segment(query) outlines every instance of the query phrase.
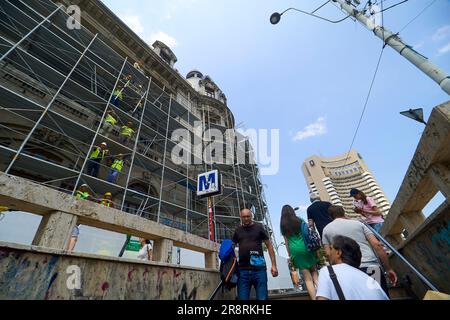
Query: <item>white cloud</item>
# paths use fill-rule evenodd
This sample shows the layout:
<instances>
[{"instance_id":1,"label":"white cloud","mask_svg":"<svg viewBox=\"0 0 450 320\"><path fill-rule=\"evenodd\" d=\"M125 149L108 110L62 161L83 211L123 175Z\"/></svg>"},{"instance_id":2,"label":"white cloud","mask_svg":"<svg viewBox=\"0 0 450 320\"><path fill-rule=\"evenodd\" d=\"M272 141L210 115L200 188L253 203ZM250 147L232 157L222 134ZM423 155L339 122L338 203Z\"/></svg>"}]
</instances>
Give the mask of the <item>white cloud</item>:
<instances>
[{"instance_id":1,"label":"white cloud","mask_svg":"<svg viewBox=\"0 0 450 320\"><path fill-rule=\"evenodd\" d=\"M449 52L450 52L450 43L447 44L447 45L439 49L438 50L438 54L441 55L445 54Z\"/></svg>"},{"instance_id":2,"label":"white cloud","mask_svg":"<svg viewBox=\"0 0 450 320\"><path fill-rule=\"evenodd\" d=\"M450 36L450 25L445 25L437 30L432 37L432 40L436 42L443 40Z\"/></svg>"},{"instance_id":3,"label":"white cloud","mask_svg":"<svg viewBox=\"0 0 450 320\"><path fill-rule=\"evenodd\" d=\"M144 34L144 27L141 21L139 16L135 15L125 15L120 17L123 22L134 32L138 35L142 37Z\"/></svg>"},{"instance_id":4,"label":"white cloud","mask_svg":"<svg viewBox=\"0 0 450 320\"><path fill-rule=\"evenodd\" d=\"M152 34L149 39L149 44L151 45L157 40L161 41L162 42L172 49L178 45L178 43L176 39L169 35L161 31Z\"/></svg>"},{"instance_id":5,"label":"white cloud","mask_svg":"<svg viewBox=\"0 0 450 320\"><path fill-rule=\"evenodd\" d=\"M310 137L318 136L326 134L327 132L326 122L324 117L319 117L316 122L312 123L307 126L302 130L296 133L293 139L294 143L296 141L300 141Z\"/></svg>"}]
</instances>

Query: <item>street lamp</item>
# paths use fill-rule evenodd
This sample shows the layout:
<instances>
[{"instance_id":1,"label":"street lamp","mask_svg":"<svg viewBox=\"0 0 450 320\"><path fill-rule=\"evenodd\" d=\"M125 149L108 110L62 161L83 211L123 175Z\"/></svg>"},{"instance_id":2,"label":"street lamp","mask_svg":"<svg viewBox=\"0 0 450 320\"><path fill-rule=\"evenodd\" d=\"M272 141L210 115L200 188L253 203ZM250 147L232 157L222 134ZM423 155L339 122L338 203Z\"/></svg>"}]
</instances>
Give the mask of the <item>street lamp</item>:
<instances>
[{"instance_id":1,"label":"street lamp","mask_svg":"<svg viewBox=\"0 0 450 320\"><path fill-rule=\"evenodd\" d=\"M325 4L311 12L308 12L294 8L289 8L282 12L281 13L275 12L271 15L270 20L271 24L275 24L274 25L279 23L281 19L281 17L284 13L289 11L292 10L323 20L332 23L337 23L345 20L351 16L349 15L348 14L345 18L338 20L333 21L314 14L315 12L330 1L327 1Z\"/></svg>"},{"instance_id":2,"label":"street lamp","mask_svg":"<svg viewBox=\"0 0 450 320\"><path fill-rule=\"evenodd\" d=\"M305 11L294 8L290 8L280 13L276 12L271 15L270 19L270 23L275 24L279 23L283 14L289 10L293 10L333 23L338 23L350 17L352 17L358 21L369 30L373 32L376 36L382 40L385 46L388 45L409 61L439 85L446 93L450 95L450 76L427 58L419 53L410 46L403 42L403 41L398 35L398 33L394 34L383 26L374 23L370 18L365 15L366 11L365 9L361 11L356 8L360 1L356 0L329 0L310 13ZM342 11L349 15L344 18L336 21L332 21L314 14L318 10L327 4L332 1L336 3L340 6ZM379 12L383 12L395 6L394 5Z\"/></svg>"},{"instance_id":3,"label":"street lamp","mask_svg":"<svg viewBox=\"0 0 450 320\"><path fill-rule=\"evenodd\" d=\"M410 109L407 111L400 112L400 114L407 117L424 124L427 125L427 124L424 119L423 113L423 109L421 108L417 109Z\"/></svg>"}]
</instances>

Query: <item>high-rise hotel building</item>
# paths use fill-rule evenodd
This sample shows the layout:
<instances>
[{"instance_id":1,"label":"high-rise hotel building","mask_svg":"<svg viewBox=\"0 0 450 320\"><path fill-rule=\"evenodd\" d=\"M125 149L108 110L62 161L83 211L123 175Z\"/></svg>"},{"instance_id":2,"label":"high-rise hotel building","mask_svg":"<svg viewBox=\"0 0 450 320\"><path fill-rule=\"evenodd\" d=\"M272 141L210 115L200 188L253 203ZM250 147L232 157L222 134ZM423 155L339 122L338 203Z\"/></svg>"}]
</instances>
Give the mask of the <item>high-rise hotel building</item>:
<instances>
[{"instance_id":1,"label":"high-rise hotel building","mask_svg":"<svg viewBox=\"0 0 450 320\"><path fill-rule=\"evenodd\" d=\"M309 190L318 193L323 201L328 201L333 204L343 206L347 215L352 218L356 218L361 216L353 211L353 199L350 195L350 189L356 188L362 191L367 195L373 198L383 214L383 217L387 215L390 209L390 204L385 194L375 179L359 153L353 150L349 153L347 161L345 154L330 158L312 156L306 159L302 166L302 171L307 183Z\"/></svg>"}]
</instances>

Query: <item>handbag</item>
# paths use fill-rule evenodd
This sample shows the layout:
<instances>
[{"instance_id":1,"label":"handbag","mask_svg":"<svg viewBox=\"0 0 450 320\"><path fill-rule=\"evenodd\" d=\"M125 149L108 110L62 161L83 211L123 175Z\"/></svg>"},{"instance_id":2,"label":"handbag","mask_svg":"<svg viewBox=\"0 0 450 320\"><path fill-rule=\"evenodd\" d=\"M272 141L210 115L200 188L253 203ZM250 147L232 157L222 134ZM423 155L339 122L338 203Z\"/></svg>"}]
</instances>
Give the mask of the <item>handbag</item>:
<instances>
[{"instance_id":1,"label":"handbag","mask_svg":"<svg viewBox=\"0 0 450 320\"><path fill-rule=\"evenodd\" d=\"M308 225L305 221L301 220L301 232L306 245L308 250L312 252L319 250L322 246L320 237L316 230Z\"/></svg>"},{"instance_id":2,"label":"handbag","mask_svg":"<svg viewBox=\"0 0 450 320\"><path fill-rule=\"evenodd\" d=\"M327 266L329 273L331 279L338 295L340 301L341 300L346 300L343 292L337 279L337 277L331 265L329 266Z\"/></svg>"}]
</instances>

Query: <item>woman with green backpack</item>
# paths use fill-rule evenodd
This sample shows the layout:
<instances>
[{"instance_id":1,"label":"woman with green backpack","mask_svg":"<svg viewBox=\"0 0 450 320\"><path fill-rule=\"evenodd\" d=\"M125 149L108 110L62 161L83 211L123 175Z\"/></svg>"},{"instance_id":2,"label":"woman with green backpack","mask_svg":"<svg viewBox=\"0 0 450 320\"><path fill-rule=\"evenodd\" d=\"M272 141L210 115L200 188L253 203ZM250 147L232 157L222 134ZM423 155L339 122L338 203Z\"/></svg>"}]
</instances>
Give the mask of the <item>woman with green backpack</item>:
<instances>
[{"instance_id":1,"label":"woman with green backpack","mask_svg":"<svg viewBox=\"0 0 450 320\"><path fill-rule=\"evenodd\" d=\"M294 209L290 205L285 205L282 209L280 224L281 234L283 235L288 253L291 261L295 268L300 270L310 296L312 301L316 299L316 289L318 281L317 263L318 263L316 252L308 249L307 239L304 238L307 236L303 230L307 229L306 223L299 217L295 213Z\"/></svg>"}]
</instances>

